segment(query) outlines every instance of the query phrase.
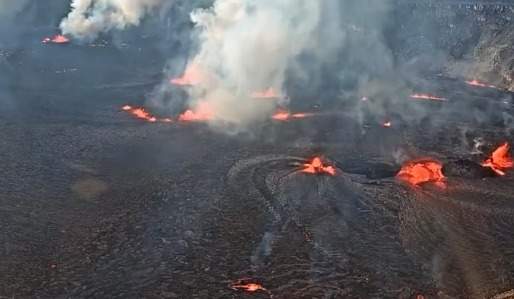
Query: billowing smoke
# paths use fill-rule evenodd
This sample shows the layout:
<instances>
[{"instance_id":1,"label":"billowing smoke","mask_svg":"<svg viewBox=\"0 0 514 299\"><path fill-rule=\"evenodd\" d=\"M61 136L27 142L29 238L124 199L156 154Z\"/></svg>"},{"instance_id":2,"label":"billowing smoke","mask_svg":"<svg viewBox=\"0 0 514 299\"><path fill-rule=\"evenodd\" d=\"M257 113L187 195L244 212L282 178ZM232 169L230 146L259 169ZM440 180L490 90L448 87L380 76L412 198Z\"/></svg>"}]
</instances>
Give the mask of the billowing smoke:
<instances>
[{"instance_id":1,"label":"billowing smoke","mask_svg":"<svg viewBox=\"0 0 514 299\"><path fill-rule=\"evenodd\" d=\"M239 124L246 124L267 116L273 107L254 100L250 94L271 88L281 95L285 95L284 85L287 71L300 54L317 46L313 36L320 23L322 5L320 1L300 0L285 0L281 1L269 0L217 0L211 9L197 9L190 15L198 30L199 51L189 62L185 73L196 73L201 79L191 88L190 95L194 106L200 103L211 108L216 119L220 121Z\"/></svg>"},{"instance_id":2,"label":"billowing smoke","mask_svg":"<svg viewBox=\"0 0 514 299\"><path fill-rule=\"evenodd\" d=\"M73 37L80 40L91 40L97 37L100 33L109 31L114 29L121 30L129 26L133 26L138 25L146 14L156 9L162 5L171 5L172 1L158 0L73 0L71 4L71 10L67 17L63 19L60 25L63 34L71 35Z\"/></svg>"}]
</instances>

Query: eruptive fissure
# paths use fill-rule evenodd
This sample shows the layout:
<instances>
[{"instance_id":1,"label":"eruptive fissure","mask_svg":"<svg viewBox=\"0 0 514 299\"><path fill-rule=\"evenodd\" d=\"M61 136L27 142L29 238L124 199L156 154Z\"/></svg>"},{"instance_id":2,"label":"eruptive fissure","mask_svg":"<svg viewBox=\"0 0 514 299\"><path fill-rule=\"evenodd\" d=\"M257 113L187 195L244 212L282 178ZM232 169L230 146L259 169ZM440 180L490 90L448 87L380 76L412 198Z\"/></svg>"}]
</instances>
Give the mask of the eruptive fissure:
<instances>
[{"instance_id":1,"label":"eruptive fissure","mask_svg":"<svg viewBox=\"0 0 514 299\"><path fill-rule=\"evenodd\" d=\"M442 101L447 101L447 99L445 98L429 94L416 93L411 95L410 94L410 98L415 99L425 100Z\"/></svg>"}]
</instances>

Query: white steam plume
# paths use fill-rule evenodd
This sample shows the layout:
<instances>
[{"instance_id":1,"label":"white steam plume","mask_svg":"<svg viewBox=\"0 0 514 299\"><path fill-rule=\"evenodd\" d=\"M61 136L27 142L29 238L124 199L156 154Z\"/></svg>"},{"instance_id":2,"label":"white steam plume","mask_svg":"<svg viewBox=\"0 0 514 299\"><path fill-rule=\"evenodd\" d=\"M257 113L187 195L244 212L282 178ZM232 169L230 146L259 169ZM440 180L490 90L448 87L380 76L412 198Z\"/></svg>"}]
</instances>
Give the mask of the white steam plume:
<instances>
[{"instance_id":1,"label":"white steam plume","mask_svg":"<svg viewBox=\"0 0 514 299\"><path fill-rule=\"evenodd\" d=\"M66 34L80 40L91 40L97 37L101 33L116 29L120 30L130 26L138 25L143 17L148 13L154 10L164 4L169 4L173 1L159 0L73 0L71 4L71 10L67 17L63 19L60 25L63 34Z\"/></svg>"},{"instance_id":2,"label":"white steam plume","mask_svg":"<svg viewBox=\"0 0 514 299\"><path fill-rule=\"evenodd\" d=\"M208 105L218 121L244 125L269 116L273 106L251 98L252 93L270 88L284 96L283 86L286 78L286 72L298 55L317 46L313 35L320 22L322 1L302 0L216 0L211 9L199 9L192 12L191 17L199 32L199 51L187 66L186 73L197 73L201 79L190 91L193 107L199 103Z\"/></svg>"}]
</instances>

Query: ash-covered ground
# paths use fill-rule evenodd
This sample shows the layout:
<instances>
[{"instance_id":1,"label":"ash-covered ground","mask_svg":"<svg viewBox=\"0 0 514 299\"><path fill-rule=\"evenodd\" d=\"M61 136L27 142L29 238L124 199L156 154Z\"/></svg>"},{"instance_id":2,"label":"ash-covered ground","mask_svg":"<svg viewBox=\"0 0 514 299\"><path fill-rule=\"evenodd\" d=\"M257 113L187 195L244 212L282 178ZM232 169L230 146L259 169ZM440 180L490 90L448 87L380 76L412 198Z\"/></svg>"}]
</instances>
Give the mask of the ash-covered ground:
<instances>
[{"instance_id":1,"label":"ash-covered ground","mask_svg":"<svg viewBox=\"0 0 514 299\"><path fill-rule=\"evenodd\" d=\"M405 93L386 100L374 94L366 101L354 96L336 103L327 96L292 104L292 109L316 113L314 117L286 122L268 121L255 126L250 133L224 134L203 123L149 123L135 119L120 110L125 103L142 104L162 79L163 51L149 37L115 45L40 45L37 33L28 34L30 41L0 49L2 104L0 111L0 243L0 298L481 298L512 298L514 286L514 171L500 178L478 165L499 143L512 140L513 97L503 82L493 81L499 88L471 86L447 70L455 66L452 54L446 56L424 74L405 81L408 90L442 96L446 101L413 100ZM432 157L445 164L446 185L429 184L414 187L394 179L404 158ZM424 61L417 51L424 47L400 32L393 32L401 48L396 53L407 67ZM322 156L326 162L337 167L337 175L310 175L298 171L312 156ZM444 8L414 7L434 23L444 23L445 18L436 14ZM454 15L465 15L478 24L483 12L466 6L454 9ZM266 290L247 292L230 288L235 282L261 284ZM447 41L453 36L441 29L438 36ZM477 45L468 39L462 54ZM439 49L455 49L456 42Z\"/></svg>"}]
</instances>

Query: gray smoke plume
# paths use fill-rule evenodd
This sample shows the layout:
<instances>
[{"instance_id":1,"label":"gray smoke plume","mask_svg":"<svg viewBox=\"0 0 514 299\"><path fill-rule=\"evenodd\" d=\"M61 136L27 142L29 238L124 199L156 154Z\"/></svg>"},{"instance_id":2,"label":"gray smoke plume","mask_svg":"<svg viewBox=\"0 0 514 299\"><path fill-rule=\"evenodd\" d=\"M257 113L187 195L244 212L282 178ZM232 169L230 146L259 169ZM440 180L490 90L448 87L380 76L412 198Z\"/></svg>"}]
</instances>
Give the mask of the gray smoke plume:
<instances>
[{"instance_id":1,"label":"gray smoke plume","mask_svg":"<svg viewBox=\"0 0 514 299\"><path fill-rule=\"evenodd\" d=\"M73 0L71 4L71 10L65 19L63 19L60 25L63 34L66 34L80 40L91 40L96 38L100 33L109 31L114 29L119 30L125 29L126 27L138 25L144 16L148 13L155 10L163 5L171 5L173 1L157 0Z\"/></svg>"}]
</instances>

